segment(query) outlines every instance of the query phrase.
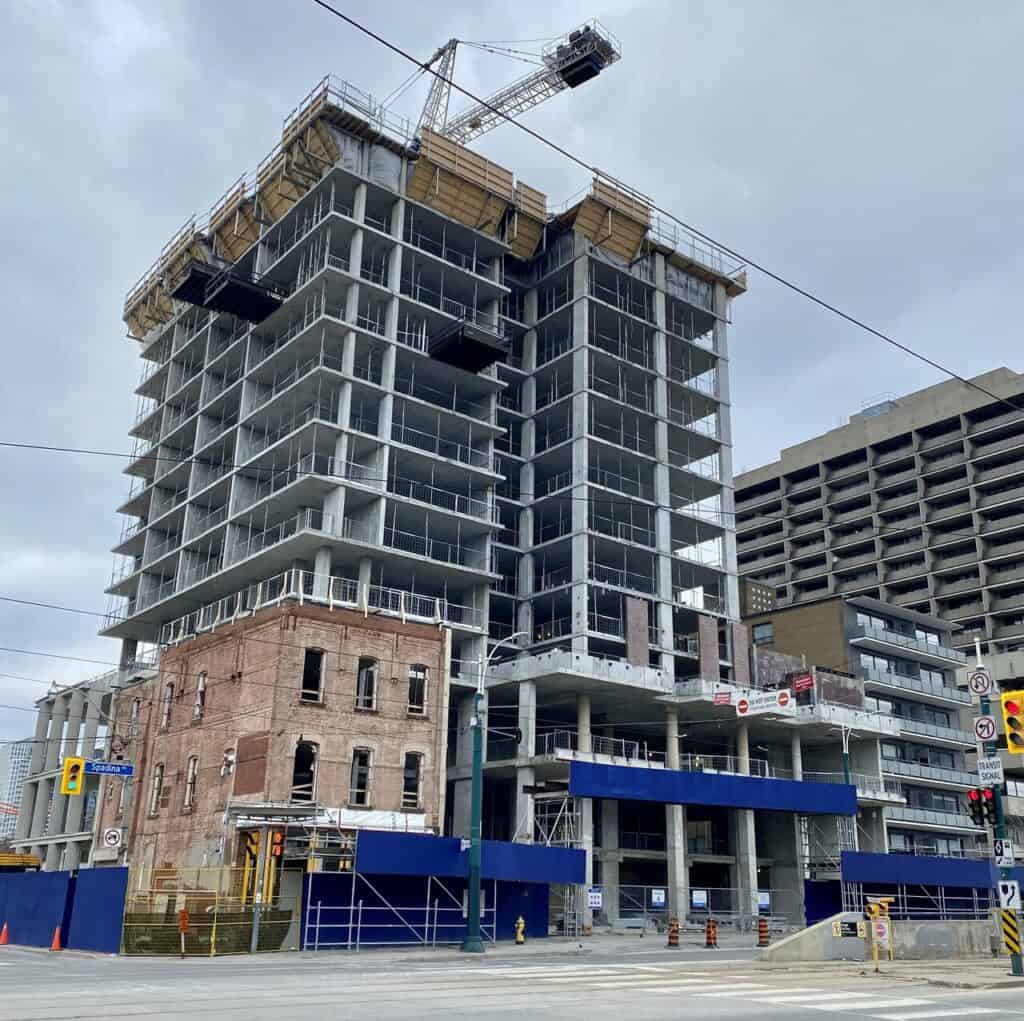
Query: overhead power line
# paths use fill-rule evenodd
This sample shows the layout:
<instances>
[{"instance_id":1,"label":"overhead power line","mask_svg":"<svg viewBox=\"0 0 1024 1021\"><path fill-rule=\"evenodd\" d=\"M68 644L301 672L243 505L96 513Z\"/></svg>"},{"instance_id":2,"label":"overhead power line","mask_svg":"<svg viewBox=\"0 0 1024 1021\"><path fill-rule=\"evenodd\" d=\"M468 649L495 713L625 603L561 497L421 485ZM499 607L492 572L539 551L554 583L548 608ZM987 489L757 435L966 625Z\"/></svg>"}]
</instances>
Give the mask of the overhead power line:
<instances>
[{"instance_id":1,"label":"overhead power line","mask_svg":"<svg viewBox=\"0 0 1024 1021\"><path fill-rule=\"evenodd\" d=\"M667 209L652 201L650 207L686 231L828 312L925 364L998 402L1019 411L1024 410L1024 406L999 395L943 364L899 341L893 337L768 267L763 263L733 248L682 219ZM630 190L630 186L601 170L580 156L520 121L432 67L426 65L409 52L324 0L312 0L315 4L402 58L422 68L460 93L584 170Z\"/></svg>"}]
</instances>

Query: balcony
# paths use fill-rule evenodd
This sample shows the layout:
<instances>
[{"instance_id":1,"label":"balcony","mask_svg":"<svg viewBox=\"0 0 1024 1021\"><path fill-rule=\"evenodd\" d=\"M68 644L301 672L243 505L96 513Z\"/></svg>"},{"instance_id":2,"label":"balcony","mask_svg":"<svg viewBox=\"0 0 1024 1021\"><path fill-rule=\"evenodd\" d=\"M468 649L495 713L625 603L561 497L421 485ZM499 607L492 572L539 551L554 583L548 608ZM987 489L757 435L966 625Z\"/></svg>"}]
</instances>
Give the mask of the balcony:
<instances>
[{"instance_id":1,"label":"balcony","mask_svg":"<svg viewBox=\"0 0 1024 1021\"><path fill-rule=\"evenodd\" d=\"M831 518L829 524L834 525L865 518L872 516L872 508L869 503L864 506L835 513Z\"/></svg>"},{"instance_id":2,"label":"balcony","mask_svg":"<svg viewBox=\"0 0 1024 1021\"><path fill-rule=\"evenodd\" d=\"M439 539L433 539L421 534L408 532L388 526L384 531L384 545L393 549L423 557L439 562L458 565L479 570L485 570L486 558L484 548L455 543Z\"/></svg>"},{"instance_id":3,"label":"balcony","mask_svg":"<svg viewBox=\"0 0 1024 1021\"><path fill-rule=\"evenodd\" d=\"M967 459L965 453L961 450L957 450L939 457L932 460L924 460L922 464L922 473L928 473L961 464Z\"/></svg>"},{"instance_id":4,"label":"balcony","mask_svg":"<svg viewBox=\"0 0 1024 1021\"><path fill-rule=\"evenodd\" d=\"M1024 551L1024 539L1012 542L999 544L991 542L985 544L986 548L981 559L987 560L1018 553Z\"/></svg>"},{"instance_id":5,"label":"balcony","mask_svg":"<svg viewBox=\"0 0 1024 1021\"><path fill-rule=\"evenodd\" d=\"M591 735L591 751L587 753L580 753L578 747L579 743L577 731L568 729L537 733L536 738L535 753L539 756L555 757L561 754L576 757L582 755L594 757L598 756L623 760L631 763L638 762L663 766L665 761L665 752L647 748L647 741L604 737L599 735Z\"/></svg>"},{"instance_id":6,"label":"balcony","mask_svg":"<svg viewBox=\"0 0 1024 1021\"><path fill-rule=\"evenodd\" d=\"M982 508L1007 502L1014 502L1024 499L1024 485L1020 485L998 492L978 494L978 506Z\"/></svg>"},{"instance_id":7,"label":"balcony","mask_svg":"<svg viewBox=\"0 0 1024 1021\"><path fill-rule=\"evenodd\" d=\"M919 449L923 451L939 447L950 445L955 442L960 442L962 446L962 435L960 431L956 430L939 435L922 437L919 444Z\"/></svg>"},{"instance_id":8,"label":"balcony","mask_svg":"<svg viewBox=\"0 0 1024 1021\"><path fill-rule=\"evenodd\" d=\"M944 785L970 788L976 786L978 782L977 774L957 769L953 769L887 758L882 757L882 772L899 776L933 781Z\"/></svg>"},{"instance_id":9,"label":"balcony","mask_svg":"<svg viewBox=\"0 0 1024 1021\"><path fill-rule=\"evenodd\" d=\"M975 573L971 577L958 579L947 583L940 578L936 580L936 594L942 596L965 592L980 588L982 583L979 576Z\"/></svg>"},{"instance_id":10,"label":"balcony","mask_svg":"<svg viewBox=\"0 0 1024 1021\"><path fill-rule=\"evenodd\" d=\"M990 519L982 521L980 528L981 533L988 533L1024 525L1024 512L1008 515L1003 517Z\"/></svg>"},{"instance_id":11,"label":"balcony","mask_svg":"<svg viewBox=\"0 0 1024 1021\"><path fill-rule=\"evenodd\" d=\"M945 829L955 829L974 832L980 832L981 828L974 825L969 816L965 814L953 813L922 809L905 806L894 806L886 809L885 816L887 822L898 822Z\"/></svg>"},{"instance_id":12,"label":"balcony","mask_svg":"<svg viewBox=\"0 0 1024 1021\"><path fill-rule=\"evenodd\" d=\"M962 665L965 661L964 654L949 647L935 644L893 631L872 626L862 625L851 629L850 640L851 644L879 649L884 652L891 652L894 646L911 653L922 660L930 663Z\"/></svg>"},{"instance_id":13,"label":"balcony","mask_svg":"<svg viewBox=\"0 0 1024 1021\"><path fill-rule=\"evenodd\" d=\"M885 571L885 580L888 582L916 576L927 573L928 569L926 563L922 560L921 562ZM927 586L924 591L927 595Z\"/></svg>"},{"instance_id":14,"label":"balcony","mask_svg":"<svg viewBox=\"0 0 1024 1021\"><path fill-rule=\"evenodd\" d=\"M948 743L964 748L975 747L975 738L973 732L928 723L903 717L897 717L898 722L901 733L914 735Z\"/></svg>"},{"instance_id":15,"label":"balcony","mask_svg":"<svg viewBox=\"0 0 1024 1021\"><path fill-rule=\"evenodd\" d=\"M976 443L971 454L972 459L980 457L988 454L1019 447L1024 443L1024 436L1017 434L993 441L989 443Z\"/></svg>"},{"instance_id":16,"label":"balcony","mask_svg":"<svg viewBox=\"0 0 1024 1021\"><path fill-rule=\"evenodd\" d=\"M1024 412L1016 410L1010 410L977 422L969 422L967 430L969 435L974 435L998 426L1011 423L1024 422Z\"/></svg>"},{"instance_id":17,"label":"balcony","mask_svg":"<svg viewBox=\"0 0 1024 1021\"><path fill-rule=\"evenodd\" d=\"M960 477L935 484L928 485L926 489L926 497L933 497L961 489L966 489L970 484L966 474Z\"/></svg>"},{"instance_id":18,"label":"balcony","mask_svg":"<svg viewBox=\"0 0 1024 1021\"><path fill-rule=\"evenodd\" d=\"M970 564L975 564L978 560L978 554L976 549L972 549L966 552L947 557L937 554L934 561L934 571L940 571Z\"/></svg>"},{"instance_id":19,"label":"balcony","mask_svg":"<svg viewBox=\"0 0 1024 1021\"><path fill-rule=\"evenodd\" d=\"M819 519L814 521L804 522L797 524L791 522L788 534L792 537L825 529L825 522Z\"/></svg>"},{"instance_id":20,"label":"balcony","mask_svg":"<svg viewBox=\"0 0 1024 1021\"><path fill-rule=\"evenodd\" d=\"M654 594L654 582L651 577L623 568L618 568L592 561L589 565L589 577L591 581L599 585L609 585L640 592L650 595Z\"/></svg>"},{"instance_id":21,"label":"balcony","mask_svg":"<svg viewBox=\"0 0 1024 1021\"><path fill-rule=\"evenodd\" d=\"M624 624L621 619L609 615L588 611L588 630L620 639L624 637Z\"/></svg>"},{"instance_id":22,"label":"balcony","mask_svg":"<svg viewBox=\"0 0 1024 1021\"><path fill-rule=\"evenodd\" d=\"M853 577L837 577L836 582L836 591L841 593L843 592L858 591L865 588L869 588L878 585L878 579L877 570L860 574Z\"/></svg>"},{"instance_id":23,"label":"balcony","mask_svg":"<svg viewBox=\"0 0 1024 1021\"><path fill-rule=\"evenodd\" d=\"M491 471L492 464L490 454L485 450L480 450L462 443L443 438L439 435L425 432L393 421L391 433L392 440L448 460L452 460Z\"/></svg>"},{"instance_id":24,"label":"balcony","mask_svg":"<svg viewBox=\"0 0 1024 1021\"><path fill-rule=\"evenodd\" d=\"M486 521L494 520L494 510L487 499L475 497L417 480L392 475L388 481L387 491L395 495L434 507Z\"/></svg>"},{"instance_id":25,"label":"balcony","mask_svg":"<svg viewBox=\"0 0 1024 1021\"><path fill-rule=\"evenodd\" d=\"M861 672L867 687L881 687L893 692L912 692L928 696L939 702L966 706L972 704L972 698L969 693L958 688L928 679L909 677L885 671L881 671L871 668L864 668Z\"/></svg>"}]
</instances>

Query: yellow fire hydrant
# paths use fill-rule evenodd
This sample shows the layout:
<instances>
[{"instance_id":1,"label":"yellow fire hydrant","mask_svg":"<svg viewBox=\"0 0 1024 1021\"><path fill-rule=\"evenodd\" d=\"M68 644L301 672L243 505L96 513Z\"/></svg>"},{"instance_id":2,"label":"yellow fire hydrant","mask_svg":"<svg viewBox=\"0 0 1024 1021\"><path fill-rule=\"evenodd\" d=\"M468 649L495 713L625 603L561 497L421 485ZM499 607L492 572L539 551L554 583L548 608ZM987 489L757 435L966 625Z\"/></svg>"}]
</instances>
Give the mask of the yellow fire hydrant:
<instances>
[{"instance_id":1,"label":"yellow fire hydrant","mask_svg":"<svg viewBox=\"0 0 1024 1021\"><path fill-rule=\"evenodd\" d=\"M525 919L520 915L517 919L515 925L515 945L521 945L525 943Z\"/></svg>"}]
</instances>

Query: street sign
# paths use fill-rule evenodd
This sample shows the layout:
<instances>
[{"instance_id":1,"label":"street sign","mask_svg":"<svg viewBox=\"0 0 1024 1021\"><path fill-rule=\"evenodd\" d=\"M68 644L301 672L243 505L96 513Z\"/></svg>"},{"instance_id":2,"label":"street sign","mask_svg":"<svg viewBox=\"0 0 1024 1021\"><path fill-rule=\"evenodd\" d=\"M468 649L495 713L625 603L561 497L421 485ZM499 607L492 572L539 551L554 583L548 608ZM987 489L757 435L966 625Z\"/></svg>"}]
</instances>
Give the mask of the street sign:
<instances>
[{"instance_id":1,"label":"street sign","mask_svg":"<svg viewBox=\"0 0 1024 1021\"><path fill-rule=\"evenodd\" d=\"M996 838L993 842L993 856L998 867L1013 868L1015 863L1013 845L1011 840Z\"/></svg>"},{"instance_id":2,"label":"street sign","mask_svg":"<svg viewBox=\"0 0 1024 1021\"><path fill-rule=\"evenodd\" d=\"M588 888L588 907L592 909L598 909L602 908L602 892L600 888L594 887Z\"/></svg>"},{"instance_id":3,"label":"street sign","mask_svg":"<svg viewBox=\"0 0 1024 1021\"><path fill-rule=\"evenodd\" d=\"M1019 911L1021 907L1021 899L1019 883L1014 880L1000 880L998 884L998 889L1000 904L1000 908Z\"/></svg>"},{"instance_id":4,"label":"street sign","mask_svg":"<svg viewBox=\"0 0 1024 1021\"><path fill-rule=\"evenodd\" d=\"M878 948L884 950L888 950L890 945L890 920L887 918L878 918L872 921L872 928L873 938Z\"/></svg>"},{"instance_id":5,"label":"street sign","mask_svg":"<svg viewBox=\"0 0 1024 1021\"><path fill-rule=\"evenodd\" d=\"M732 704L732 693L728 691L724 692L715 692L713 695L713 705L718 706L727 706Z\"/></svg>"},{"instance_id":6,"label":"street sign","mask_svg":"<svg viewBox=\"0 0 1024 1021\"><path fill-rule=\"evenodd\" d=\"M93 774L118 776L123 777L130 777L134 775L134 764L125 762L85 761L85 774Z\"/></svg>"},{"instance_id":7,"label":"street sign","mask_svg":"<svg viewBox=\"0 0 1024 1021\"><path fill-rule=\"evenodd\" d=\"M653 907L664 907L666 902L666 891L662 888L652 888L651 893L651 903Z\"/></svg>"},{"instance_id":8,"label":"street sign","mask_svg":"<svg viewBox=\"0 0 1024 1021\"><path fill-rule=\"evenodd\" d=\"M983 667L977 667L971 671L968 677L968 686L971 693L979 697L985 696L991 693L993 686L992 678L988 670Z\"/></svg>"},{"instance_id":9,"label":"street sign","mask_svg":"<svg viewBox=\"0 0 1024 1021\"><path fill-rule=\"evenodd\" d=\"M856 929L857 937L863 939L867 938L868 930L866 921L856 921Z\"/></svg>"},{"instance_id":10,"label":"street sign","mask_svg":"<svg viewBox=\"0 0 1024 1021\"><path fill-rule=\"evenodd\" d=\"M863 939L864 932L863 923L854 921L841 921L837 920L832 922L832 936L835 938L856 938L859 936Z\"/></svg>"},{"instance_id":11,"label":"street sign","mask_svg":"<svg viewBox=\"0 0 1024 1021\"><path fill-rule=\"evenodd\" d=\"M706 910L708 906L708 891L704 889L691 888L691 905L693 909L702 910Z\"/></svg>"},{"instance_id":12,"label":"street sign","mask_svg":"<svg viewBox=\"0 0 1024 1021\"><path fill-rule=\"evenodd\" d=\"M977 769L980 785L988 787L1000 786L1004 781L1004 773L1002 761L997 755L992 757L980 758L977 761Z\"/></svg>"},{"instance_id":13,"label":"street sign","mask_svg":"<svg viewBox=\"0 0 1024 1021\"><path fill-rule=\"evenodd\" d=\"M749 692L738 700L736 708L738 718L771 713L776 714L792 715L795 707L791 693L787 688L773 691L753 691Z\"/></svg>"},{"instance_id":14,"label":"street sign","mask_svg":"<svg viewBox=\"0 0 1024 1021\"><path fill-rule=\"evenodd\" d=\"M996 722L994 717L990 715L982 715L974 718L974 733L977 740L982 742L986 742L994 740L996 735Z\"/></svg>"},{"instance_id":15,"label":"street sign","mask_svg":"<svg viewBox=\"0 0 1024 1021\"><path fill-rule=\"evenodd\" d=\"M108 827L103 830L102 837L102 842L104 847L110 849L116 849L121 845L122 837L122 832L120 828L114 827Z\"/></svg>"},{"instance_id":16,"label":"street sign","mask_svg":"<svg viewBox=\"0 0 1024 1021\"><path fill-rule=\"evenodd\" d=\"M812 674L808 673L791 678L791 682L792 690L796 693L812 690L814 687L814 678Z\"/></svg>"}]
</instances>

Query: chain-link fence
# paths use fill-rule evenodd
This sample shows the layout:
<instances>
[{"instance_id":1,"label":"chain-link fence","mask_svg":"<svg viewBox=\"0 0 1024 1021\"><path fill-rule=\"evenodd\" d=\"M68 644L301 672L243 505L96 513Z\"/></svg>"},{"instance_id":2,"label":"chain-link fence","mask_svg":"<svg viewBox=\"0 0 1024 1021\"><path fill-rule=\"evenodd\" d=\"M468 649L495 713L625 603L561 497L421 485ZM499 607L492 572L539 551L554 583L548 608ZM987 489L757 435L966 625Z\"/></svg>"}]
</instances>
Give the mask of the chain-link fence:
<instances>
[{"instance_id":1,"label":"chain-link fence","mask_svg":"<svg viewBox=\"0 0 1024 1021\"><path fill-rule=\"evenodd\" d=\"M192 956L207 956L287 949L298 946L303 869L284 869L275 862L268 865L258 905L253 868L145 868L134 874L125 902L122 950L125 955L167 955L183 953Z\"/></svg>"}]
</instances>

